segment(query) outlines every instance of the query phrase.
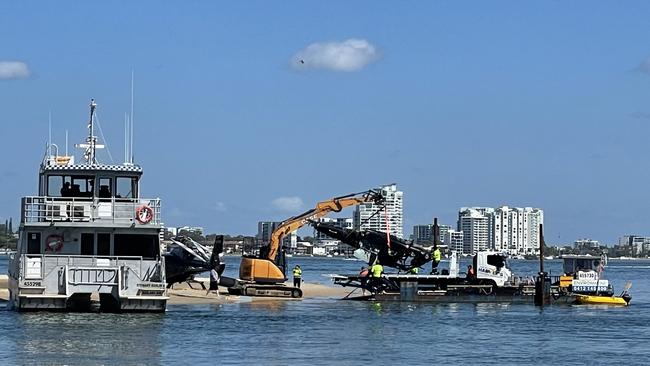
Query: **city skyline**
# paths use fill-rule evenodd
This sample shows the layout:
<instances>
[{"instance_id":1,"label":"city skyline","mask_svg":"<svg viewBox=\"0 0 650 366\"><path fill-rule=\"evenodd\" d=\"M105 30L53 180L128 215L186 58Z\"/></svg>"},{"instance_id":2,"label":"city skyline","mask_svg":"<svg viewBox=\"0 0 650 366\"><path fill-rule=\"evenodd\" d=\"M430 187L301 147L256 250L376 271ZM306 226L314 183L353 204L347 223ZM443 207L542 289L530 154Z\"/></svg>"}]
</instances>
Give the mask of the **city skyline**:
<instances>
[{"instance_id":1,"label":"city skyline","mask_svg":"<svg viewBox=\"0 0 650 366\"><path fill-rule=\"evenodd\" d=\"M8 2L0 5L0 30L7 35L0 53L0 120L5 138L0 150L8 159L0 170L0 220L20 216L20 197L37 194L35 178L48 136L48 114L52 121L52 139L64 150L67 130L70 150L85 137L89 99L96 98L98 118L108 148L100 153L100 161L122 163L123 119L130 110L130 81L134 71L134 158L144 168L142 195L162 198L162 220L169 226L191 225L204 227L207 232L255 234L258 220L281 221L325 199L397 181L404 192L404 229L438 216L440 222L453 223L459 206L497 207L505 202L517 207L543 207L548 217L544 226L547 242L569 243L582 236L613 245L621 234L647 232L650 215L643 203L649 202L646 137L650 131L647 96L650 91L650 52L646 17L650 3L631 1L624 6L583 1L527 4L510 1L497 5L486 3L406 3L387 8L372 2L331 2L319 4L253 2L248 4L199 2L179 6L141 0L113 6L92 2L79 11L78 4Z\"/></svg>"}]
</instances>

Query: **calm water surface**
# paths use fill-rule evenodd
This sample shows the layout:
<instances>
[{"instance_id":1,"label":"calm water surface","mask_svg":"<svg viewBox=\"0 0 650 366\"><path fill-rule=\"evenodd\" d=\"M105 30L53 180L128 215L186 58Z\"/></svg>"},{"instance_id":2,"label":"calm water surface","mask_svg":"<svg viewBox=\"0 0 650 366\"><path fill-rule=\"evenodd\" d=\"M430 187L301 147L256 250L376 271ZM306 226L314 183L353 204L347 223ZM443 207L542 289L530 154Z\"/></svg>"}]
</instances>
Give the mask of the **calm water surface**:
<instances>
[{"instance_id":1,"label":"calm water surface","mask_svg":"<svg viewBox=\"0 0 650 366\"><path fill-rule=\"evenodd\" d=\"M169 306L166 314L99 314L17 313L4 310L0 303L0 364L68 364L72 365L103 364L278 364L326 364L349 365L374 362L413 365L440 363L525 365L646 365L650 363L650 261L611 261L605 273L619 291L627 280L633 281L632 306L625 308L607 308L583 306L557 306L541 310L530 305L470 304L428 304L349 302L332 299L307 299L299 301L251 301L233 304L190 306L181 305ZM292 258L291 264L301 264L306 282L329 282L322 274L356 272L362 263L340 259ZM511 261L515 273L523 276L535 274L538 265L535 261ZM227 258L230 275L235 274L238 258ZM547 268L559 275L561 261L552 261ZM6 273L6 257L0 257L0 273Z\"/></svg>"}]
</instances>

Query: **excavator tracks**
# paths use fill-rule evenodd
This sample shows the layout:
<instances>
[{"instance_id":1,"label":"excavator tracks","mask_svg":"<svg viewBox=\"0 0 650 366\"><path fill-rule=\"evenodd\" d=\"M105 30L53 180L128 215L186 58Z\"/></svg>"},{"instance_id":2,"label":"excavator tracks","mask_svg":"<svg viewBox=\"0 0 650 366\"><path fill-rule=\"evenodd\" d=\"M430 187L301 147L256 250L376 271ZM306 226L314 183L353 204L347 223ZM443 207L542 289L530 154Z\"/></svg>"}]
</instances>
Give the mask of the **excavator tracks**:
<instances>
[{"instance_id":1,"label":"excavator tracks","mask_svg":"<svg viewBox=\"0 0 650 366\"><path fill-rule=\"evenodd\" d=\"M233 295L241 295L255 297L265 297L288 298L300 298L304 295L301 289L296 287L291 287L282 285L246 283L239 282L239 283L229 286L228 287L228 292Z\"/></svg>"},{"instance_id":2,"label":"excavator tracks","mask_svg":"<svg viewBox=\"0 0 650 366\"><path fill-rule=\"evenodd\" d=\"M259 297L270 297L293 298L301 298L303 294L301 289L294 287L290 287L279 285L247 285L243 287L242 292L243 295Z\"/></svg>"}]
</instances>

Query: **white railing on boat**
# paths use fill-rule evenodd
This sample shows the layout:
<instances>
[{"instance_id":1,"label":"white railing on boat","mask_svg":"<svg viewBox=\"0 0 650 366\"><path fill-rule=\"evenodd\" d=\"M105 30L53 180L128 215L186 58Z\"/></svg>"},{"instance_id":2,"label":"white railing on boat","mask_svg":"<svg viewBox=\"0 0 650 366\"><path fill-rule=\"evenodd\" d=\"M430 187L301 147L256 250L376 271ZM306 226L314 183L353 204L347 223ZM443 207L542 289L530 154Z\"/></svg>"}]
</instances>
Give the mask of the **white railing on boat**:
<instances>
[{"instance_id":1,"label":"white railing on boat","mask_svg":"<svg viewBox=\"0 0 650 366\"><path fill-rule=\"evenodd\" d=\"M53 197L35 196L22 197L21 212L21 222L27 224L69 222L89 222L97 224L122 225L136 224L157 225L161 224L161 204L160 199L91 198ZM143 222L136 220L136 211L143 206L148 206L151 210L152 216L149 222Z\"/></svg>"},{"instance_id":2,"label":"white railing on boat","mask_svg":"<svg viewBox=\"0 0 650 366\"><path fill-rule=\"evenodd\" d=\"M100 270L104 268L113 268L120 267L127 268L136 276L138 280L149 280L156 272L161 270L160 263L162 259L152 258L144 258L140 256L91 256L69 255L56 255L26 254L12 259L12 268L10 268L14 278L45 278L49 273L62 267L68 267L74 270L82 269L91 270ZM37 266L32 264L37 262Z\"/></svg>"}]
</instances>

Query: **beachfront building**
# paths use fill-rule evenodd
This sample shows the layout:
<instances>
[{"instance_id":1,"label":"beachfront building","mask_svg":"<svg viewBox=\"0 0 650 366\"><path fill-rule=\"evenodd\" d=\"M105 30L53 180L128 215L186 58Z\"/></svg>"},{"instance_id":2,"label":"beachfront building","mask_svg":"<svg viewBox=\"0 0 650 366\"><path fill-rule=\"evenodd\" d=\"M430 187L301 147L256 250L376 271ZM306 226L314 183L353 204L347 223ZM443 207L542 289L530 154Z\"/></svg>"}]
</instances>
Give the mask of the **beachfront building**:
<instances>
[{"instance_id":1,"label":"beachfront building","mask_svg":"<svg viewBox=\"0 0 650 366\"><path fill-rule=\"evenodd\" d=\"M625 235L619 239L619 246L623 247L627 247L631 248L630 253L634 255L641 255L642 253L646 253L650 252L650 237L647 237L635 235Z\"/></svg>"},{"instance_id":2,"label":"beachfront building","mask_svg":"<svg viewBox=\"0 0 650 366\"><path fill-rule=\"evenodd\" d=\"M425 244L429 245L433 244L433 224L428 224L426 225L415 225L413 228L412 240L417 244ZM439 225L439 233L440 231L439 240L440 243L444 243L445 234L452 229L450 225Z\"/></svg>"},{"instance_id":3,"label":"beachfront building","mask_svg":"<svg viewBox=\"0 0 650 366\"><path fill-rule=\"evenodd\" d=\"M276 229L280 222L270 221L259 221L258 224L258 229L256 237L257 241L260 245L267 245L270 241L272 232Z\"/></svg>"},{"instance_id":4,"label":"beachfront building","mask_svg":"<svg viewBox=\"0 0 650 366\"><path fill-rule=\"evenodd\" d=\"M433 236L433 227L432 223L427 225L415 225L413 228L412 240L416 243L431 243Z\"/></svg>"},{"instance_id":5,"label":"beachfront building","mask_svg":"<svg viewBox=\"0 0 650 366\"><path fill-rule=\"evenodd\" d=\"M491 217L493 229L493 233L492 242L490 247L494 250L507 252L514 255L521 254L534 254L539 248L539 225L543 223L543 211L539 209L529 207L521 208L502 206L494 210Z\"/></svg>"},{"instance_id":6,"label":"beachfront building","mask_svg":"<svg viewBox=\"0 0 650 366\"><path fill-rule=\"evenodd\" d=\"M594 240L587 238L582 238L584 239L579 239L575 241L574 242L574 249L582 251L587 251L591 250L598 249L600 248L600 244L598 240Z\"/></svg>"},{"instance_id":7,"label":"beachfront building","mask_svg":"<svg viewBox=\"0 0 650 366\"><path fill-rule=\"evenodd\" d=\"M354 228L365 229L372 229L384 232L388 231L393 235L403 239L403 192L398 190L396 184L391 184L381 188L384 199L385 209L376 212L382 207L374 203L365 203L356 207L353 219Z\"/></svg>"},{"instance_id":8,"label":"beachfront building","mask_svg":"<svg viewBox=\"0 0 650 366\"><path fill-rule=\"evenodd\" d=\"M184 226L180 227L163 227L163 230L171 236L174 236L179 235L183 232L187 234L194 234L200 236L202 236L204 231L203 227L197 227Z\"/></svg>"},{"instance_id":9,"label":"beachfront building","mask_svg":"<svg viewBox=\"0 0 650 366\"><path fill-rule=\"evenodd\" d=\"M256 247L267 245L270 243L272 234L282 222L268 221L259 221L258 224L258 231L256 237ZM288 249L289 253L293 252L297 247L297 231L294 231L282 238L282 246Z\"/></svg>"},{"instance_id":10,"label":"beachfront building","mask_svg":"<svg viewBox=\"0 0 650 366\"><path fill-rule=\"evenodd\" d=\"M491 222L489 214L492 209L484 208L472 208L462 207L459 213L458 224L458 231L463 231L463 254L475 254L476 252L489 249L491 233Z\"/></svg>"},{"instance_id":11,"label":"beachfront building","mask_svg":"<svg viewBox=\"0 0 650 366\"><path fill-rule=\"evenodd\" d=\"M315 239L315 251L317 247L321 248L325 248L325 254L336 253L348 256L354 251L354 248L348 245L319 232L314 229L313 232L313 236ZM317 220L320 222L329 224L342 229L353 229L353 218L336 218L322 217Z\"/></svg>"},{"instance_id":12,"label":"beachfront building","mask_svg":"<svg viewBox=\"0 0 650 366\"><path fill-rule=\"evenodd\" d=\"M335 226L335 227L345 229L353 229L353 218L336 218L322 217L318 219L318 222L324 223ZM322 233L321 233L314 229L313 232L313 237L318 241L337 241Z\"/></svg>"},{"instance_id":13,"label":"beachfront building","mask_svg":"<svg viewBox=\"0 0 650 366\"><path fill-rule=\"evenodd\" d=\"M452 227L448 225L439 225L439 241L440 243L444 243L445 237L447 233L451 230L452 230Z\"/></svg>"},{"instance_id":14,"label":"beachfront building","mask_svg":"<svg viewBox=\"0 0 650 366\"><path fill-rule=\"evenodd\" d=\"M507 252L513 255L535 254L539 248L539 226L544 220L543 209L528 207L523 208L504 206L496 208L480 207L464 207L460 209L457 229L464 232L464 246L465 254L475 253L478 251L487 249Z\"/></svg>"},{"instance_id":15,"label":"beachfront building","mask_svg":"<svg viewBox=\"0 0 650 366\"><path fill-rule=\"evenodd\" d=\"M464 236L462 231L452 230L454 229L450 229L446 231L444 238L443 243L448 246L449 250L456 251L460 255L464 254Z\"/></svg>"}]
</instances>

